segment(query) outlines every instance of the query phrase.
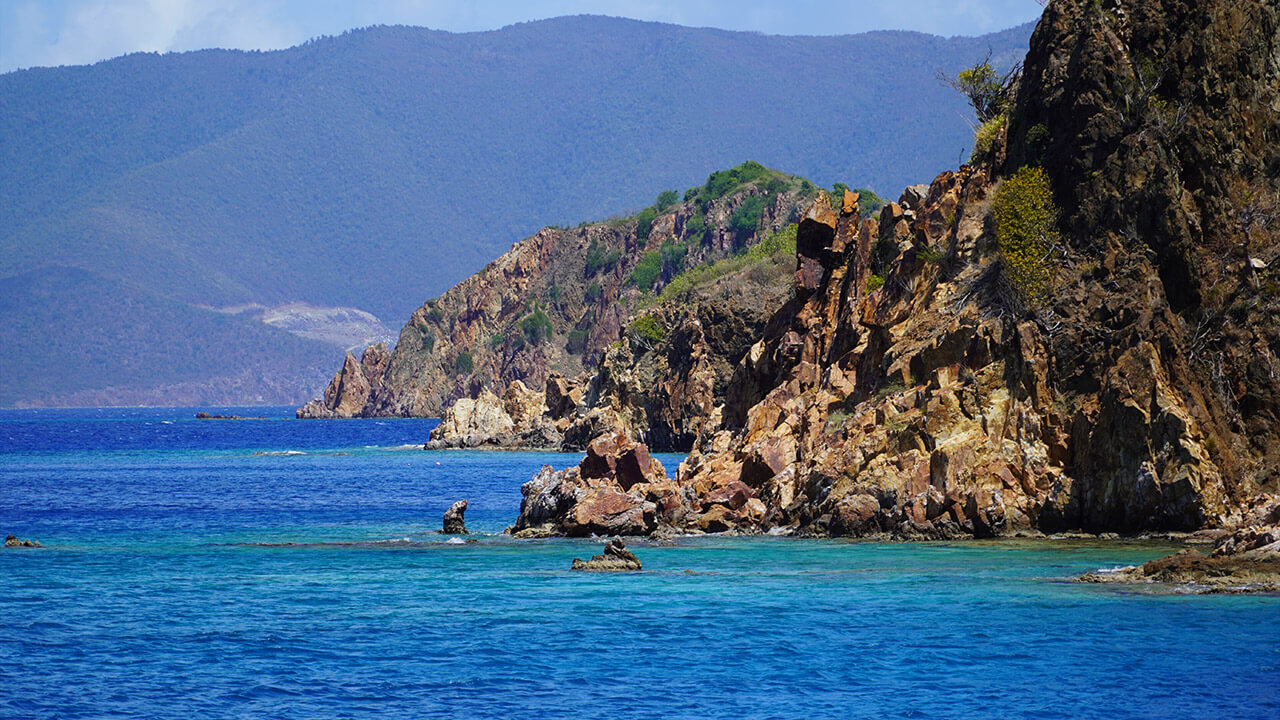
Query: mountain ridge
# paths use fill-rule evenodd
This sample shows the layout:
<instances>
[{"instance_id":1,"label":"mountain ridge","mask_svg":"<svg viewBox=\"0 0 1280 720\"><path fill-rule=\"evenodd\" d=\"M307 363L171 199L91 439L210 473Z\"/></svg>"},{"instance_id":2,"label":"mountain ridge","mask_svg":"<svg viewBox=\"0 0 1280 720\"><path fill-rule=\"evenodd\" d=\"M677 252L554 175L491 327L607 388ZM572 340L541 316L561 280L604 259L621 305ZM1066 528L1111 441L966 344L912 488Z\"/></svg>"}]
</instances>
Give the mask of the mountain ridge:
<instances>
[{"instance_id":1,"label":"mountain ridge","mask_svg":"<svg viewBox=\"0 0 1280 720\"><path fill-rule=\"evenodd\" d=\"M687 186L749 157L826 184L837 181L876 188L931 177L969 143L964 104L932 78L934 71L970 63L991 45L1004 54L1024 51L1029 25L981 38L950 39L894 32L829 38L766 36L591 17L533 23L472 35L399 27L362 30L273 52L209 51L161 55L135 54L88 66L31 69L0 75L0 182L13 190L0 199L0 278L48 265L80 267L143 292L194 305L287 304L358 308L381 318L401 318L542 226L628 212L666 188ZM834 142L849 150L837 164L817 148Z\"/></svg>"}]
</instances>

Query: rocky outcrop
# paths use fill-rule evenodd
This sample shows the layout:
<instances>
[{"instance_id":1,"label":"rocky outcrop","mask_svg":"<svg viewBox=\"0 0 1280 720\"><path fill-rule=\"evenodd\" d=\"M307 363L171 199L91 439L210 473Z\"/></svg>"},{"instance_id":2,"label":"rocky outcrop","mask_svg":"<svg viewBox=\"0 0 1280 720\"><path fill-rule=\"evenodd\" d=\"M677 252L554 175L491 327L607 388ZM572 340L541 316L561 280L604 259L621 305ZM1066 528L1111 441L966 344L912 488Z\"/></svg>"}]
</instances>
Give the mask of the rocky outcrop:
<instances>
[{"instance_id":1,"label":"rocky outcrop","mask_svg":"<svg viewBox=\"0 0 1280 720\"><path fill-rule=\"evenodd\" d=\"M342 368L332 379L326 389L323 398L310 401L296 412L297 419L349 418L359 416L374 392L381 388L391 355L384 344L379 343L365 348L359 363L349 352Z\"/></svg>"},{"instance_id":2,"label":"rocky outcrop","mask_svg":"<svg viewBox=\"0 0 1280 720\"><path fill-rule=\"evenodd\" d=\"M443 516L443 526L440 534L468 534L465 524L465 512L468 506L468 501L464 499L456 502L447 509Z\"/></svg>"},{"instance_id":3,"label":"rocky outcrop","mask_svg":"<svg viewBox=\"0 0 1280 720\"><path fill-rule=\"evenodd\" d=\"M20 539L14 535L10 534L6 536L4 546L7 548L32 547L41 547L41 544L37 541L26 539Z\"/></svg>"},{"instance_id":4,"label":"rocky outcrop","mask_svg":"<svg viewBox=\"0 0 1280 720\"><path fill-rule=\"evenodd\" d=\"M577 407L570 395L581 398L581 394L556 373L548 380L545 394L532 391L520 380L513 381L499 398L486 388L480 388L476 398L461 398L446 408L442 422L433 429L424 449L486 448L552 450L561 450L563 432L570 421L566 418L557 418L544 401L544 397L551 398L554 405L560 408L566 401L570 412Z\"/></svg>"},{"instance_id":5,"label":"rocky outcrop","mask_svg":"<svg viewBox=\"0 0 1280 720\"><path fill-rule=\"evenodd\" d=\"M584 225L576 228L546 228L521 242L479 272L417 310L402 330L381 381L363 393L348 361L322 400L311 402L300 414L309 417L333 417L349 410L360 416L439 416L453 400L477 397L477 387L487 387L496 393L518 379L533 389L542 387L553 374L574 378L597 365L603 352L619 339L637 305L684 269L731 256L794 220L806 199L819 191L811 185L752 164L741 183L726 192L718 185L715 192L692 190L684 202L662 203L633 218ZM734 214L749 202L760 211L755 228L746 232ZM657 274L643 290L632 274L643 261Z\"/></svg>"},{"instance_id":6,"label":"rocky outcrop","mask_svg":"<svg viewBox=\"0 0 1280 720\"><path fill-rule=\"evenodd\" d=\"M593 555L590 560L584 561L578 558L573 559L571 569L581 571L606 572L617 572L638 571L642 569L641 561L628 549L620 538L614 538L607 543L603 554Z\"/></svg>"},{"instance_id":7,"label":"rocky outcrop","mask_svg":"<svg viewBox=\"0 0 1280 720\"><path fill-rule=\"evenodd\" d=\"M1026 529L1132 532L1238 526L1245 497L1276 488L1279 376L1272 360L1280 350L1280 297L1264 288L1278 243L1261 220L1277 193L1280 161L1266 165L1280 138L1279 106L1250 99L1280 97L1280 68L1266 60L1278 51L1276 8L1258 3L1063 2L1051 3L1032 44L1007 146L999 143L984 165L941 174L924 193L914 188L870 223L819 199L799 223L794 299L779 311L734 373L719 428L706 431L676 478L681 493L692 494L684 527L920 538L999 535ZM1042 164L1062 208L1062 240L1036 261L1048 264L1047 301L1034 301L1015 286L996 238L991 206L1003 178L1028 161ZM725 497L763 502L763 512L754 516L708 502ZM1182 60L1163 64L1153 47Z\"/></svg>"},{"instance_id":8,"label":"rocky outcrop","mask_svg":"<svg viewBox=\"0 0 1280 720\"><path fill-rule=\"evenodd\" d=\"M603 435L592 441L583 460L575 467L559 472L547 465L521 488L523 497L519 517L507 531L518 538L541 537L552 535L574 536L607 535L648 535L658 528L657 518L660 508L672 503L676 489L661 464L650 456L645 445L629 441L623 434Z\"/></svg>"}]
</instances>

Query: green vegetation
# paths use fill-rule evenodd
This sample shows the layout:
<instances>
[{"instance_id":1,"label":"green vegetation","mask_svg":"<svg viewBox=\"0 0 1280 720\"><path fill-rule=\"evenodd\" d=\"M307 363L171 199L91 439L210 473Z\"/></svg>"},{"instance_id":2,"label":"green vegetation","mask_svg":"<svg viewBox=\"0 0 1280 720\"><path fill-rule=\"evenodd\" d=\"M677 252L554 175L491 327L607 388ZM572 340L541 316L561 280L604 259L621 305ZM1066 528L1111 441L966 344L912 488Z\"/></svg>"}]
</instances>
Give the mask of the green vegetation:
<instances>
[{"instance_id":1,"label":"green vegetation","mask_svg":"<svg viewBox=\"0 0 1280 720\"><path fill-rule=\"evenodd\" d=\"M629 276L628 281L647 292L651 289L661 274L662 270L662 257L660 251L650 251L645 254Z\"/></svg>"},{"instance_id":2,"label":"green vegetation","mask_svg":"<svg viewBox=\"0 0 1280 720\"><path fill-rule=\"evenodd\" d=\"M944 83L963 94L975 112L979 123L984 124L1005 113L1008 106L1012 103L1021 74L1021 63L1017 64L1006 73L1002 74L990 63L991 53L976 65L963 70L954 78L941 77Z\"/></svg>"},{"instance_id":3,"label":"green vegetation","mask_svg":"<svg viewBox=\"0 0 1280 720\"><path fill-rule=\"evenodd\" d=\"M678 192L674 190L668 190L660 193L657 197L653 207L659 213L663 212L679 201L680 196Z\"/></svg>"},{"instance_id":4,"label":"green vegetation","mask_svg":"<svg viewBox=\"0 0 1280 720\"><path fill-rule=\"evenodd\" d=\"M992 205L992 214L996 224L996 233L1004 275L1026 304L1033 309L1043 304L1049 297L1052 269L1048 261L1049 252L1058 241L1056 226L1060 213L1053 199L1047 173L1040 167L1023 167L1004 181L997 190Z\"/></svg>"},{"instance_id":5,"label":"green vegetation","mask_svg":"<svg viewBox=\"0 0 1280 720\"><path fill-rule=\"evenodd\" d=\"M584 302L589 303L595 303L602 297L602 286L598 283L593 283L587 287L584 293Z\"/></svg>"},{"instance_id":6,"label":"green vegetation","mask_svg":"<svg viewBox=\"0 0 1280 720\"><path fill-rule=\"evenodd\" d=\"M869 294L880 288L884 285L884 279L882 276L872 273L868 278L864 290L864 294Z\"/></svg>"},{"instance_id":7,"label":"green vegetation","mask_svg":"<svg viewBox=\"0 0 1280 720\"><path fill-rule=\"evenodd\" d=\"M729 170L717 171L712 173L701 190L695 195L702 203L707 204L726 195L739 186L771 175L772 171L757 162L749 160ZM686 199L691 199L686 193Z\"/></svg>"},{"instance_id":8,"label":"green vegetation","mask_svg":"<svg viewBox=\"0 0 1280 720\"><path fill-rule=\"evenodd\" d=\"M996 139L1004 130L1007 124L1007 116L999 115L979 125L975 133L974 146L969 160L970 164L976 164L989 153Z\"/></svg>"},{"instance_id":9,"label":"green vegetation","mask_svg":"<svg viewBox=\"0 0 1280 720\"><path fill-rule=\"evenodd\" d=\"M885 204L884 200L873 191L866 188L860 188L850 190L858 195L858 210L860 217L867 218L880 210ZM838 182L833 185L833 189L827 193L831 206L838 211L843 207L845 191L851 189L844 183Z\"/></svg>"},{"instance_id":10,"label":"green vegetation","mask_svg":"<svg viewBox=\"0 0 1280 720\"><path fill-rule=\"evenodd\" d=\"M705 216L700 212L690 217L686 223L685 234L688 242L692 244L701 244L705 238L707 228Z\"/></svg>"},{"instance_id":11,"label":"green vegetation","mask_svg":"<svg viewBox=\"0 0 1280 720\"><path fill-rule=\"evenodd\" d=\"M637 215L637 226L636 233L638 239L643 240L648 239L652 228L652 224L657 214L654 208L650 207L643 210Z\"/></svg>"},{"instance_id":12,"label":"green vegetation","mask_svg":"<svg viewBox=\"0 0 1280 720\"><path fill-rule=\"evenodd\" d=\"M753 233L758 227L764 213L765 203L762 197L753 195L745 200L731 215L728 222L729 228L740 237Z\"/></svg>"},{"instance_id":13,"label":"green vegetation","mask_svg":"<svg viewBox=\"0 0 1280 720\"><path fill-rule=\"evenodd\" d=\"M552 285L547 292L547 297L550 302L557 302L560 298L562 294L562 289L557 285Z\"/></svg>"},{"instance_id":14,"label":"green vegetation","mask_svg":"<svg viewBox=\"0 0 1280 720\"><path fill-rule=\"evenodd\" d=\"M586 272L588 277L596 274L603 269L611 268L617 264L621 257L621 249L608 249L593 237L588 247L586 258Z\"/></svg>"},{"instance_id":15,"label":"green vegetation","mask_svg":"<svg viewBox=\"0 0 1280 720\"><path fill-rule=\"evenodd\" d=\"M766 237L742 254L713 263L703 264L675 276L664 287L658 298L662 302L674 300L686 296L699 287L751 265L759 264L766 261L789 260L794 257L796 250L796 225L792 224Z\"/></svg>"},{"instance_id":16,"label":"green vegetation","mask_svg":"<svg viewBox=\"0 0 1280 720\"><path fill-rule=\"evenodd\" d=\"M439 325L443 321L444 317L443 310L437 306L434 302L430 303L430 308L426 316L429 322Z\"/></svg>"},{"instance_id":17,"label":"green vegetation","mask_svg":"<svg viewBox=\"0 0 1280 720\"><path fill-rule=\"evenodd\" d=\"M673 276L679 273L683 268L688 249L685 245L677 242L670 241L663 244L660 249L662 272L668 276Z\"/></svg>"},{"instance_id":18,"label":"green vegetation","mask_svg":"<svg viewBox=\"0 0 1280 720\"><path fill-rule=\"evenodd\" d=\"M491 349L496 350L500 349L505 340L505 336L499 333L491 336L490 343Z\"/></svg>"},{"instance_id":19,"label":"green vegetation","mask_svg":"<svg viewBox=\"0 0 1280 720\"><path fill-rule=\"evenodd\" d=\"M627 328L628 335L634 340L639 340L647 344L655 344L660 342L665 338L666 329L652 313L645 313L635 318Z\"/></svg>"},{"instance_id":20,"label":"green vegetation","mask_svg":"<svg viewBox=\"0 0 1280 720\"><path fill-rule=\"evenodd\" d=\"M553 326L549 318L541 307L536 307L532 313L521 320L520 325L524 338L531 344L539 344L550 338L553 333Z\"/></svg>"},{"instance_id":21,"label":"green vegetation","mask_svg":"<svg viewBox=\"0 0 1280 720\"><path fill-rule=\"evenodd\" d=\"M474 360L470 352L464 350L458 354L454 361L455 369L458 374L465 375L470 374L474 369Z\"/></svg>"},{"instance_id":22,"label":"green vegetation","mask_svg":"<svg viewBox=\"0 0 1280 720\"><path fill-rule=\"evenodd\" d=\"M433 350L436 338L433 332L428 329L422 328L421 331L422 346L427 352L431 352Z\"/></svg>"}]
</instances>

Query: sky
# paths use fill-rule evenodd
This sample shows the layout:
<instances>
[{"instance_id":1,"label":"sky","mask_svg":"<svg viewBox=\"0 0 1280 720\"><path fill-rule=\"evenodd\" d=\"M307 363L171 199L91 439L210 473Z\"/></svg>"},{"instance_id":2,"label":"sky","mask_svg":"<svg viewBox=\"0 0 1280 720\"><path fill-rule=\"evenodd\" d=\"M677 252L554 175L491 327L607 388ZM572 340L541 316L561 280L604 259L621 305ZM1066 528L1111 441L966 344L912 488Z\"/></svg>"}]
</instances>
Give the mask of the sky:
<instances>
[{"instance_id":1,"label":"sky","mask_svg":"<svg viewBox=\"0 0 1280 720\"><path fill-rule=\"evenodd\" d=\"M137 51L183 51L214 47L263 50L289 47L317 37L378 24L416 25L455 32L489 30L524 21L579 14L601 14L693 26L789 35L840 35L880 29L906 29L941 35L976 35L1008 28L1037 18L1043 8L1037 0L858 0L469 0L0 0L0 73L28 67L87 64Z\"/></svg>"}]
</instances>

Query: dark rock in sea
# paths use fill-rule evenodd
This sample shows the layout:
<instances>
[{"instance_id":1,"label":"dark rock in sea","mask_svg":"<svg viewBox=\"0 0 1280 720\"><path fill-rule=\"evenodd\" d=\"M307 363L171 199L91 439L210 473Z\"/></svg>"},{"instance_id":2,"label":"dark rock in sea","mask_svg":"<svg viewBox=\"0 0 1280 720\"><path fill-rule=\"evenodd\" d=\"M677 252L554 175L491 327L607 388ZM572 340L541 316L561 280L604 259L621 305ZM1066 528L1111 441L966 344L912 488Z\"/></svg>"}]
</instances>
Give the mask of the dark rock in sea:
<instances>
[{"instance_id":1,"label":"dark rock in sea","mask_svg":"<svg viewBox=\"0 0 1280 720\"><path fill-rule=\"evenodd\" d=\"M37 541L26 539L28 540L22 540L11 534L6 537L4 544L6 548L29 547L41 547L40 543Z\"/></svg>"},{"instance_id":2,"label":"dark rock in sea","mask_svg":"<svg viewBox=\"0 0 1280 720\"><path fill-rule=\"evenodd\" d=\"M637 571L642 569L640 560L630 551L626 547L623 541L617 537L607 543L603 554L594 555L590 560L584 561L578 558L573 559L571 570L603 572L614 572Z\"/></svg>"},{"instance_id":3,"label":"dark rock in sea","mask_svg":"<svg viewBox=\"0 0 1280 720\"><path fill-rule=\"evenodd\" d=\"M468 534L465 524L464 514L468 506L468 501L464 499L456 502L444 513L443 520L443 529L439 532L442 534Z\"/></svg>"}]
</instances>

